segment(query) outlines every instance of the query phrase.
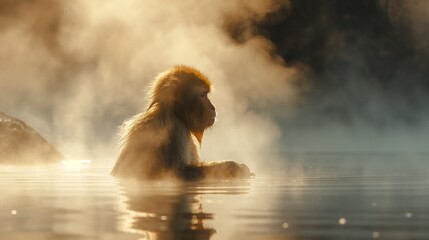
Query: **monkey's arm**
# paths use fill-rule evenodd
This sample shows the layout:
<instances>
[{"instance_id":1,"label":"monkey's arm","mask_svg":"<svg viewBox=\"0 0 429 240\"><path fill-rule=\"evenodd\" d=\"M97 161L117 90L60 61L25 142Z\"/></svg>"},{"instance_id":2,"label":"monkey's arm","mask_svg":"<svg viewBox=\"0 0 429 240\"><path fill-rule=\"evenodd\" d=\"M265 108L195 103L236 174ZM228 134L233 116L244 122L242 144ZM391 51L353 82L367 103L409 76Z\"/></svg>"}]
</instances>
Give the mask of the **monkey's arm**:
<instances>
[{"instance_id":1,"label":"monkey's arm","mask_svg":"<svg viewBox=\"0 0 429 240\"><path fill-rule=\"evenodd\" d=\"M233 161L225 161L223 162L214 162L209 164L203 165L204 164L196 165L189 165L185 167L183 177L187 180L213 179L246 179L255 175L250 172L250 169L244 164L240 164Z\"/></svg>"}]
</instances>

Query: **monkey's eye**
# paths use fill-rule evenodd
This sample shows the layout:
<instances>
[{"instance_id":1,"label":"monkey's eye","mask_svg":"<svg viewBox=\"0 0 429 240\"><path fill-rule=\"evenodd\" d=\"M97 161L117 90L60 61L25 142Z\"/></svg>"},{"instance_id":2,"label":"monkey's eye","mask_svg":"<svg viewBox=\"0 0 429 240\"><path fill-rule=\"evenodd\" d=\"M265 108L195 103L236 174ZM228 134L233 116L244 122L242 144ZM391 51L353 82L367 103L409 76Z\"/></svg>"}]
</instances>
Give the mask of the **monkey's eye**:
<instances>
[{"instance_id":1,"label":"monkey's eye","mask_svg":"<svg viewBox=\"0 0 429 240\"><path fill-rule=\"evenodd\" d=\"M207 95L207 93L205 92L201 93L200 96L201 98L205 98Z\"/></svg>"}]
</instances>

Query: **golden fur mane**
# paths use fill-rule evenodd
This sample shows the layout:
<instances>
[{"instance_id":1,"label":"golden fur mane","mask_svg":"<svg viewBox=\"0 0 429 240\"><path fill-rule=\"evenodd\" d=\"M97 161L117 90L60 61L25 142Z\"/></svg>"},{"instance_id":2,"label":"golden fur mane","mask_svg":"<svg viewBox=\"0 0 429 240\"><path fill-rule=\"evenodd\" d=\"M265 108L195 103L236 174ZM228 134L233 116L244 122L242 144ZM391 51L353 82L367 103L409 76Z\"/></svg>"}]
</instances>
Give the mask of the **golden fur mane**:
<instances>
[{"instance_id":1,"label":"golden fur mane","mask_svg":"<svg viewBox=\"0 0 429 240\"><path fill-rule=\"evenodd\" d=\"M157 76L151 85L148 92L146 101L148 104L147 110L136 115L127 120L120 128L120 146L123 147L126 142L130 139L132 135L146 123L163 114L167 114L165 105L162 101L168 98L173 103L177 100L171 97L173 94L171 91L171 86L177 81L182 81L177 84L195 84L195 81L211 90L212 89L212 85L209 79L201 72L195 68L184 65L177 65L170 68L170 69L159 74ZM201 144L202 133L198 132L192 132Z\"/></svg>"}]
</instances>

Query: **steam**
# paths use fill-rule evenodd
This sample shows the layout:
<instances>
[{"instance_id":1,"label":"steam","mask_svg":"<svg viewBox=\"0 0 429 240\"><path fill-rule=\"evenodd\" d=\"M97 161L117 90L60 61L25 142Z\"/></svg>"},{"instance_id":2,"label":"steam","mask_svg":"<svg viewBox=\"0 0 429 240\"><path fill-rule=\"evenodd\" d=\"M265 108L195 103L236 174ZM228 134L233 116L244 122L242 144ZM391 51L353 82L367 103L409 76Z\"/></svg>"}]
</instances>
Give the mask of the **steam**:
<instances>
[{"instance_id":1,"label":"steam","mask_svg":"<svg viewBox=\"0 0 429 240\"><path fill-rule=\"evenodd\" d=\"M429 20L428 14L429 12L429 2L424 0L406 1L401 1L395 0L393 1L379 0L379 6L383 9L388 13L389 17L393 23L404 30L408 30L408 37L413 43L413 45L417 50L427 54L429 49L429 44L427 40L429 36L429 30L427 27Z\"/></svg>"},{"instance_id":2,"label":"steam","mask_svg":"<svg viewBox=\"0 0 429 240\"><path fill-rule=\"evenodd\" d=\"M216 1L174 0L158 1L124 0L64 1L44 0L40 1L3 1L0 6L0 109L26 121L57 146L66 154L75 158L96 158L112 164L116 156L116 128L125 119L143 110L145 89L156 74L176 64L186 64L196 67L208 76L217 88L211 96L220 116L213 130L208 131L203 142L202 157L208 160L231 159L246 163L252 167L267 160L264 153L279 151L280 128L264 109L292 106L296 98L295 83L302 77L303 71L297 66L288 66L274 53L272 43L254 30L254 22L269 21L268 14L289 8L289 1ZM240 27L240 42L229 37Z\"/></svg>"},{"instance_id":3,"label":"steam","mask_svg":"<svg viewBox=\"0 0 429 240\"><path fill-rule=\"evenodd\" d=\"M428 9L425 1L358 1L354 2L334 1L293 1L293 8L289 17L272 31L276 36L272 38L282 55L289 61L301 61L314 71L312 76L306 79L309 83L309 92L305 94L306 98L295 106L295 111L281 122L283 137L283 150L287 152L351 152L392 153L405 152L409 153L427 152L428 142L427 80L428 72L425 66L429 59L427 42L429 37L426 26L429 19L425 13Z\"/></svg>"}]
</instances>

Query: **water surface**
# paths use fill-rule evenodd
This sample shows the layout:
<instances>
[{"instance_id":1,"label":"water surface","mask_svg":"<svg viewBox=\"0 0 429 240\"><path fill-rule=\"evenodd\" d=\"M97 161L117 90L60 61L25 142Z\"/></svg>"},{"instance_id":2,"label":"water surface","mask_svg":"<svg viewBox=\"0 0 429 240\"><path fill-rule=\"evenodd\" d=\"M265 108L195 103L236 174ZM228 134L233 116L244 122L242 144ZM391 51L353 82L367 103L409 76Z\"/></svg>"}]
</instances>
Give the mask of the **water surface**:
<instances>
[{"instance_id":1,"label":"water surface","mask_svg":"<svg viewBox=\"0 0 429 240\"><path fill-rule=\"evenodd\" d=\"M48 168L22 168L0 167L0 239L192 239L382 239L429 239L429 161L425 155L360 154L291 154L285 157L285 167L260 174L254 179L246 181L219 181L176 184L168 183L139 183L119 182L110 176L108 168L89 164L87 168L52 167Z\"/></svg>"}]
</instances>

